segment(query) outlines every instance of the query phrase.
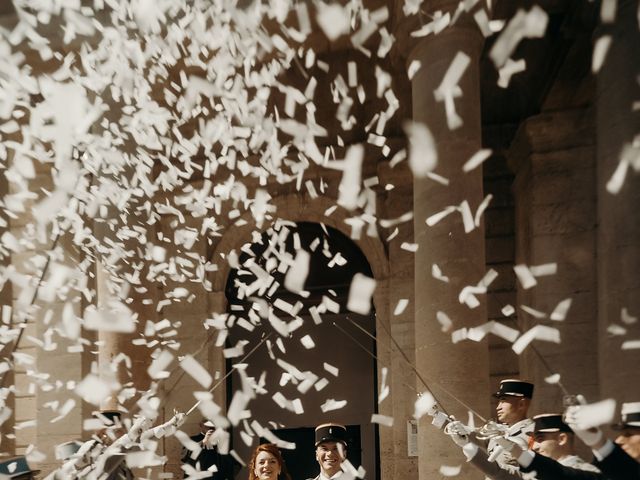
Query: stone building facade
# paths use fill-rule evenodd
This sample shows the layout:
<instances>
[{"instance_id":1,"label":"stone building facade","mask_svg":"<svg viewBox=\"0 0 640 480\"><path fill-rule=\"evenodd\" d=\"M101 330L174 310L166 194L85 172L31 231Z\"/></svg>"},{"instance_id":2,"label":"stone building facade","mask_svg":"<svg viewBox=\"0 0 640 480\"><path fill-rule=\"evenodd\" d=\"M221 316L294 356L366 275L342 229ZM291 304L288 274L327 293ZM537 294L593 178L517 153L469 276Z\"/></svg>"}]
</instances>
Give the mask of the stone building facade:
<instances>
[{"instance_id":1,"label":"stone building facade","mask_svg":"<svg viewBox=\"0 0 640 480\"><path fill-rule=\"evenodd\" d=\"M234 273L233 252L238 254L278 220L325 225L349 237L363 256L376 282L370 328L376 342L359 337L377 358L369 360L371 384L365 400L351 390L347 408L326 413L310 410L280 428L308 428L330 419L361 426L369 468L367 479L436 478L442 465L462 465L462 478L482 478L463 458L457 447L423 418L412 425L416 395L428 385L451 415L466 419L469 408L486 418L492 417L491 393L502 378L519 376L536 382L532 414L561 410L564 393L582 393L589 399L615 398L619 402L640 400L639 351L631 341L640 339L640 325L631 318L640 316L640 178L631 166L618 192L607 191L624 147L636 144L640 125L639 57L634 51L640 43L636 2L619 0L613 23L602 23L598 6L590 2L540 1L550 20L543 38L523 41L514 57L526 59L526 70L514 76L506 90L496 86L496 72L488 57L495 37L486 39L468 14L439 34L412 38L418 20L403 19L401 2L387 5L392 13L387 27L396 39L389 58L371 60L347 42L328 43L319 33L309 40L319 58L346 78L349 62L356 62L359 78L374 89L377 65L390 71L399 108L382 132L391 151L382 157L363 128L354 128L343 136L344 148L334 145L338 159L354 144L365 148L362 179L373 179L366 191L375 201L377 219L405 219L390 226L360 224L363 212L337 206L341 173L312 164L305 170L304 181L314 183L316 190L273 180L243 182L251 198L260 187L270 195L272 210L260 226L251 213L233 214L234 204L225 203L216 218L221 234L175 247L176 214L161 212L151 229L157 242L182 259L207 259L215 265L200 282L186 266L148 282L149 267L135 258L119 271L139 275L128 307L140 320L137 331L126 334L84 330L82 343L56 337L41 345L29 338L42 339L52 321L69 308L78 316L90 305L108 301L112 286L101 268L88 274L95 296L58 302L53 298L29 320L17 352L23 355L3 383L16 387L7 400L15 414L3 424L2 452L29 453L32 445L45 454L37 464L45 472L55 467L53 448L58 443L88 436L82 425L96 407L79 400L62 421L51 422L71 389L92 371L92 365L119 365L111 374L124 386L143 391L149 386L150 348L138 339L146 323L170 319L170 330L156 333L158 342L180 342L176 355L190 353L221 383L212 394L217 404L228 409L239 380L223 379L235 361L225 357L214 332L202 326L216 314L232 313L227 282ZM524 332L538 323L559 329L562 343L538 342L517 356L508 342L489 335L483 341L452 343L451 330L443 331L438 312L446 312L455 329L476 327L492 320ZM427 178L415 178L405 161L393 166L389 160L408 144L402 125L411 119L427 124L435 139L439 156L438 174L450 180L447 186ZM51 251L56 265L82 263L72 242L62 234L56 247L42 245L12 253L11 263L17 271L36 274ZM464 52L471 61L459 84L464 95L454 103L463 125L451 131L443 103L433 96L457 52ZM197 382L179 369L161 384L162 420L193 405ZM147 221L133 211L113 211L105 217L86 220L99 238L124 245L131 239L113 237L118 225L136 225ZM458 213L430 227L425 220L448 206L467 201L474 213L489 193L493 197L480 223L468 233ZM317 123L339 132L327 74L313 72L321 86L315 99ZM512 268L517 264L536 266L555 263L555 274L538 277L536 287L525 289ZM490 268L499 274L472 309L458 298L464 287L477 285ZM353 107L358 125L364 125L383 108L383 99L373 98ZM167 437L159 450L169 458L164 471L179 473L180 443ZM606 34L614 39L601 68L592 72L593 43ZM360 409L394 418L393 426L375 426L367 441ZM424 1L423 10L428 19L458 7L456 0ZM8 220L6 230L20 238L34 217L30 210ZM511 19L522 5L496 0L493 11L495 19ZM483 165L463 174L462 165L482 147L493 151ZM51 189L51 172L40 165L28 190ZM4 306L28 301L23 291L7 283L2 293ZM561 301L571 298L571 307L563 322L547 318ZM185 210L180 227L200 231L203 221ZM203 189L209 179L196 172L183 189ZM344 337L326 321L315 337ZM304 86L305 78L292 66L286 84ZM188 303L167 294L187 284L190 296ZM182 429L195 434L199 417L192 415ZM135 412L136 393L117 402ZM376 403L384 380L391 391L388 398ZM217 170L214 183L235 173L222 167ZM423 65L409 81L407 71L415 61ZM432 273L434 263L450 280L446 283ZM10 26L15 14L8 8L1 19ZM321 352L328 363L341 357L334 352ZM563 388L544 379L559 373ZM393 313L401 299L409 301L402 313ZM16 193L15 186L4 182L3 193ZM156 203L168 201L162 193L156 193ZM109 258L102 257L103 268L109 270ZM301 346L290 355L306 355Z\"/></svg>"}]
</instances>

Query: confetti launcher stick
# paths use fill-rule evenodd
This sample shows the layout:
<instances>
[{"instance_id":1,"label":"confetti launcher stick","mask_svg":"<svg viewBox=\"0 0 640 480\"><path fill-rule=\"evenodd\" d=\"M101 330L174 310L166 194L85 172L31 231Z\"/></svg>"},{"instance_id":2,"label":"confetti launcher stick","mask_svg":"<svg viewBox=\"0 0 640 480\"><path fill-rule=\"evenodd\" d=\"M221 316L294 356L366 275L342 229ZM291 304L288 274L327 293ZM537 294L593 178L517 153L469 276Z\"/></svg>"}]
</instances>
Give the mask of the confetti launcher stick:
<instances>
[{"instance_id":1,"label":"confetti launcher stick","mask_svg":"<svg viewBox=\"0 0 640 480\"><path fill-rule=\"evenodd\" d=\"M341 327L335 322L332 322L334 326L350 339L371 357L385 367L384 363L372 352L363 345L354 337ZM415 388L407 383L402 383L415 392L419 393Z\"/></svg>"},{"instance_id":2,"label":"confetti launcher stick","mask_svg":"<svg viewBox=\"0 0 640 480\"><path fill-rule=\"evenodd\" d=\"M424 386L434 398L444 413L448 415L448 413L444 408L441 402L436 398L428 384L417 369L409 359L403 350L399 345L388 329L383 325L385 332L392 341L406 363L414 372ZM464 402L445 388L436 382L431 382L436 385L450 397L458 402L462 406L473 413L483 422L487 423L487 419L485 418ZM368 336L376 342L377 338L354 321L350 317L346 316L347 320Z\"/></svg>"},{"instance_id":3,"label":"confetti launcher stick","mask_svg":"<svg viewBox=\"0 0 640 480\"><path fill-rule=\"evenodd\" d=\"M552 369L550 365L540 352L535 347L533 344L529 344L528 346L534 353L540 362L549 373L549 374L554 375L558 373ZM574 397L566 388L562 383L560 379L556 382L555 382L562 391L565 397ZM519 328L517 328L521 335L524 333Z\"/></svg>"},{"instance_id":4,"label":"confetti launcher stick","mask_svg":"<svg viewBox=\"0 0 640 480\"><path fill-rule=\"evenodd\" d=\"M263 337L261 341L250 350L240 361L233 365L229 372L224 376L215 384L209 389L210 394L212 392L220 385L232 374L236 367L236 364L241 364L245 362L260 346L264 344L269 337L274 333L270 332ZM198 406L202 402L199 400L186 412L185 417L192 413Z\"/></svg>"}]
</instances>

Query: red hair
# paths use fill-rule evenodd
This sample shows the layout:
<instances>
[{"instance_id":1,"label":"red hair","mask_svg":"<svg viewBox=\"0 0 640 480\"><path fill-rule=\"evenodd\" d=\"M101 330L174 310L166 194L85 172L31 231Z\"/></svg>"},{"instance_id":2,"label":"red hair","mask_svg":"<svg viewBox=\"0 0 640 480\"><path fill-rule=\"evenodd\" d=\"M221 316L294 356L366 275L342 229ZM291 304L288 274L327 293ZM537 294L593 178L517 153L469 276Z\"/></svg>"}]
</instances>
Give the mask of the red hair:
<instances>
[{"instance_id":1,"label":"red hair","mask_svg":"<svg viewBox=\"0 0 640 480\"><path fill-rule=\"evenodd\" d=\"M265 452L269 453L275 457L280 467L281 471L277 478L280 480L292 480L288 472L280 451L276 445L271 443L259 445L253 452L249 465L249 475L248 480L257 480L255 473L255 465L257 457L261 452Z\"/></svg>"}]
</instances>

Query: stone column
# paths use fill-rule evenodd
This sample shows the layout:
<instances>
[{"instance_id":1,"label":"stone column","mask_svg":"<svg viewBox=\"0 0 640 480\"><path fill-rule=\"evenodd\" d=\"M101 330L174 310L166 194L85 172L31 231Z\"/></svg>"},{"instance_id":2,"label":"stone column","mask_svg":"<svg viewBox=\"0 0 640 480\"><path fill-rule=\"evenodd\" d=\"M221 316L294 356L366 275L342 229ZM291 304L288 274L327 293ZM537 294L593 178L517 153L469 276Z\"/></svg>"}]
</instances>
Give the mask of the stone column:
<instances>
[{"instance_id":1,"label":"stone column","mask_svg":"<svg viewBox=\"0 0 640 480\"><path fill-rule=\"evenodd\" d=\"M390 397L383 401L380 407L380 412L394 417L394 424L390 432L386 427L380 427L380 457L382 478L417 478L418 458L408 449L408 423L412 418L416 396L415 375L398 352L383 328L377 325L377 354L381 364L387 366L389 371L387 381L390 388ZM409 221L398 225L399 234L387 244L389 274L384 286L378 285L374 294L378 323L385 321L393 336L410 360L415 364L414 289L414 254L401 248L403 242L413 242L413 222ZM394 189L386 193L385 197L380 203L379 218L397 218L413 208L412 178L411 173L406 164L402 163L390 169L387 162L379 162L378 173L381 183L395 185ZM406 299L409 303L402 313L394 314L396 306L401 299ZM376 298L382 288L384 289L387 305L380 305ZM388 233L393 232L396 227L388 229Z\"/></svg>"},{"instance_id":2,"label":"stone column","mask_svg":"<svg viewBox=\"0 0 640 480\"><path fill-rule=\"evenodd\" d=\"M612 35L613 40L603 65L597 76L597 159L598 233L597 247L598 269L599 376L601 398L614 396L620 401L637 401L640 397L640 384L637 380L637 366L640 362L640 350L621 350L623 341L640 339L640 323L628 325L621 321L621 313L624 308L630 315L640 319L640 216L637 209L640 204L640 176L630 168L623 185L617 194L608 193L606 187L618 165L622 150L640 133L640 111L632 105L640 99L640 86L637 79L640 72L640 58L637 53L640 42L637 15L638 1L618 1L617 17L614 24L601 27L596 37ZM628 330L624 336L610 336L606 329L613 324L621 325Z\"/></svg>"},{"instance_id":3,"label":"stone column","mask_svg":"<svg viewBox=\"0 0 640 480\"><path fill-rule=\"evenodd\" d=\"M595 154L593 113L589 107L556 109L529 118L521 124L509 151L509 163L517 174L513 185L516 219L516 263L532 266L555 263L558 271L553 275L538 277L536 286L527 289L517 282L517 323L522 332L540 323L560 330L561 344L535 340L520 356L520 375L536 384L531 413L558 411L562 408L564 391L557 385L545 383L544 379L552 373L560 373L562 384L570 394L583 393L589 400L597 396L597 324L596 237ZM567 299L571 299L571 307L562 321L548 319L558 304ZM543 313L546 317L541 319L523 311L523 305Z\"/></svg>"},{"instance_id":4,"label":"stone column","mask_svg":"<svg viewBox=\"0 0 640 480\"><path fill-rule=\"evenodd\" d=\"M450 180L449 186L444 186L429 179L414 178L414 238L419 247L415 257L415 338L417 367L423 376L444 386L447 390L487 418L489 401L489 371L487 342L465 342L453 345L450 332L443 333L436 317L438 311L444 311L454 322L454 329L480 325L486 321L486 305L482 297L480 306L472 310L457 300L463 286L477 284L485 274L484 226L465 234L460 214L455 213L432 227L425 225L425 219L451 205L458 205L466 199L474 212L483 199L482 168L464 174L461 167L481 146L479 59L483 43L480 33L464 18L442 32L425 38L411 52L409 63L417 59L422 65L412 80L413 120L426 124L434 135L439 158L436 172ZM430 418L425 416L419 423L419 479L438 478L440 465L461 465L459 448L428 423ZM465 123L452 132L447 126L444 104L435 100L434 91L440 84L449 66L459 51L468 55L471 61L459 83L464 95L455 100L456 111ZM434 384L434 391L448 411L463 419L467 418L467 410ZM431 273L433 264L437 264L450 280L447 284L434 278ZM461 474L462 478L482 478L478 471L465 466Z\"/></svg>"},{"instance_id":5,"label":"stone column","mask_svg":"<svg viewBox=\"0 0 640 480\"><path fill-rule=\"evenodd\" d=\"M121 352L120 339L121 333L99 330L97 335L99 344L98 353L98 362L99 374L102 380L109 382L114 373L110 371L113 359ZM96 261L96 275L97 309L106 308L107 302L111 295L109 291L109 274L101 261ZM100 410L118 410L118 401L115 394L106 398L101 403ZM118 380L123 380L123 378L118 378Z\"/></svg>"}]
</instances>

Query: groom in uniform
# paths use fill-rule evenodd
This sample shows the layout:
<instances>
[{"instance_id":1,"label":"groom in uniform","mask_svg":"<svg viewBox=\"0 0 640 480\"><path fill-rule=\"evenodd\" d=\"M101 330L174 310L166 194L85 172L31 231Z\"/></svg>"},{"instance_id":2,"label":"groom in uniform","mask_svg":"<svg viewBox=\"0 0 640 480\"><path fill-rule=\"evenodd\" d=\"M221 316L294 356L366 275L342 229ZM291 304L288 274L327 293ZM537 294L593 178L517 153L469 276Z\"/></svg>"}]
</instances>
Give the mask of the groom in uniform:
<instances>
[{"instance_id":1,"label":"groom in uniform","mask_svg":"<svg viewBox=\"0 0 640 480\"><path fill-rule=\"evenodd\" d=\"M342 474L341 464L346 457L347 436L345 426L333 423L328 423L317 426L315 430L315 445L316 459L320 467L320 474L314 478L309 480L330 480L339 479Z\"/></svg>"}]
</instances>

